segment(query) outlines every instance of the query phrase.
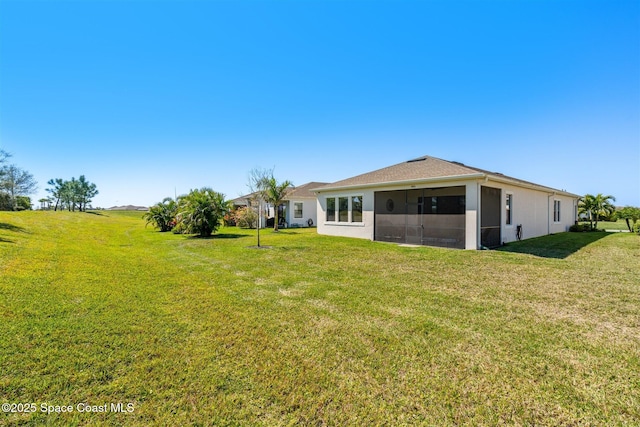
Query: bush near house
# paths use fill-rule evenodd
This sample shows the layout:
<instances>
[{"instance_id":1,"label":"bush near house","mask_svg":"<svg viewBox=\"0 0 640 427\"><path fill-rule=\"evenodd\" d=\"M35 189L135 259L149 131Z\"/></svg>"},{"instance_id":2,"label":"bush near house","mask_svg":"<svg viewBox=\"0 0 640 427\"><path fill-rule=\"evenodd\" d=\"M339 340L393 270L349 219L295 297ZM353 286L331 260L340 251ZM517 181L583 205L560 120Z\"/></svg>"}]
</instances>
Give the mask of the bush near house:
<instances>
[{"instance_id":1,"label":"bush near house","mask_svg":"<svg viewBox=\"0 0 640 427\"><path fill-rule=\"evenodd\" d=\"M224 199L224 195L207 187L202 187L204 188L192 190L186 195L179 197L177 203L176 223L173 233L190 234L196 234L202 237L207 237L214 233L222 225L224 217L229 212L229 203Z\"/></svg>"},{"instance_id":2,"label":"bush near house","mask_svg":"<svg viewBox=\"0 0 640 427\"><path fill-rule=\"evenodd\" d=\"M255 228L257 225L258 216L255 210L249 207L240 207L233 213L233 218L236 226L243 228Z\"/></svg>"}]
</instances>

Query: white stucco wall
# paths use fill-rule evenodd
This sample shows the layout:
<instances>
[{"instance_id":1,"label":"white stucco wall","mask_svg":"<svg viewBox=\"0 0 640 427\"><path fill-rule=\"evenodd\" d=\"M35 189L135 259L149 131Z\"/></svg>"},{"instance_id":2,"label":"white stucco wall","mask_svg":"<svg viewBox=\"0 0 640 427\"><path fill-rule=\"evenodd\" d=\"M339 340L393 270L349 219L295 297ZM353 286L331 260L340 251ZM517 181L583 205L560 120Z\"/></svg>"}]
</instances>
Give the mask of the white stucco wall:
<instances>
[{"instance_id":1,"label":"white stucco wall","mask_svg":"<svg viewBox=\"0 0 640 427\"><path fill-rule=\"evenodd\" d=\"M315 226L318 224L317 217L317 204L316 199L301 198L299 199L293 199L289 201L288 216L289 216L288 220L289 224L296 224L301 227L307 227L309 218L313 221L313 225ZM302 218L294 218L295 211L294 207L296 203L302 203L303 207Z\"/></svg>"},{"instance_id":2,"label":"white stucco wall","mask_svg":"<svg viewBox=\"0 0 640 427\"><path fill-rule=\"evenodd\" d=\"M522 239L537 237L549 234L568 231L569 227L575 223L575 207L577 200L567 196L558 195L550 191L548 192L488 181L485 185L502 189L501 231L502 241L506 243L517 240L516 235L517 225L521 224L523 232ZM506 225L506 194L512 194L512 225ZM554 200L561 200L561 217L559 222L554 222Z\"/></svg>"},{"instance_id":3,"label":"white stucco wall","mask_svg":"<svg viewBox=\"0 0 640 427\"><path fill-rule=\"evenodd\" d=\"M318 195L317 204L317 223L318 227L317 232L320 234L359 238L373 240L374 234L374 194L373 190L368 189L366 190L354 190L335 192L324 192ZM326 221L326 199L330 197L349 197L349 210L351 213L351 198L355 196L361 196L363 200L362 222L338 222ZM336 217L338 214L338 210L336 205Z\"/></svg>"}]
</instances>

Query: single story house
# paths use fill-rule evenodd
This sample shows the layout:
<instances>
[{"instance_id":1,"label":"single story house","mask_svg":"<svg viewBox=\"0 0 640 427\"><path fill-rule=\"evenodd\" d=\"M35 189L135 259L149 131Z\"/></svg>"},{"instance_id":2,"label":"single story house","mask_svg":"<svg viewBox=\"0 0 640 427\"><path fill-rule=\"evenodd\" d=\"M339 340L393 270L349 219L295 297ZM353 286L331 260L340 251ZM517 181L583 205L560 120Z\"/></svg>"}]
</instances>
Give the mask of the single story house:
<instances>
[{"instance_id":1,"label":"single story house","mask_svg":"<svg viewBox=\"0 0 640 427\"><path fill-rule=\"evenodd\" d=\"M286 227L307 227L317 225L317 200L313 189L328 184L323 182L310 182L299 186L291 187L286 196L283 202L278 208L278 214L280 221L280 225ZM275 214L274 208L275 207L262 201L261 206L262 217L261 220L261 227L267 226L269 220L274 218ZM256 193L244 195L230 201L235 207L242 206L248 206Z\"/></svg>"},{"instance_id":2,"label":"single story house","mask_svg":"<svg viewBox=\"0 0 640 427\"><path fill-rule=\"evenodd\" d=\"M490 248L519 239L566 231L577 219L578 195L454 162L426 156L315 188L317 199L318 234L363 238L378 241L468 249Z\"/></svg>"}]
</instances>

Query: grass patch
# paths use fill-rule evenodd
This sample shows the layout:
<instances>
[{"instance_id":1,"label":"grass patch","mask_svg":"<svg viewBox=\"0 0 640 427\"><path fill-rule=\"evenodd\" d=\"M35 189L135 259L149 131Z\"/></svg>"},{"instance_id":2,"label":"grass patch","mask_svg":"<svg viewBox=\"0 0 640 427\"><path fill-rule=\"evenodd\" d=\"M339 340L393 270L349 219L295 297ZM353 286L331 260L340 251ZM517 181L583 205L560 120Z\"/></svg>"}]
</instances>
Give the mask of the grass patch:
<instances>
[{"instance_id":1,"label":"grass patch","mask_svg":"<svg viewBox=\"0 0 640 427\"><path fill-rule=\"evenodd\" d=\"M625 220L620 220L616 221L598 221L598 227L597 225L598 230L624 231L629 231ZM586 222L581 222L581 224L590 224L588 221ZM634 224L631 224L632 229Z\"/></svg>"},{"instance_id":2,"label":"grass patch","mask_svg":"<svg viewBox=\"0 0 640 427\"><path fill-rule=\"evenodd\" d=\"M60 212L0 213L0 267L0 402L59 405L133 403L133 413L0 413L0 424L9 425L375 425L633 425L640 417L640 237L626 233L565 233L508 245L508 251L464 251L433 248L408 248L362 240L318 236L313 229L261 233L261 243L272 247L261 252L247 248L256 244L255 231L224 228L212 239L195 239L145 228L139 212L105 212L101 215Z\"/></svg>"}]
</instances>

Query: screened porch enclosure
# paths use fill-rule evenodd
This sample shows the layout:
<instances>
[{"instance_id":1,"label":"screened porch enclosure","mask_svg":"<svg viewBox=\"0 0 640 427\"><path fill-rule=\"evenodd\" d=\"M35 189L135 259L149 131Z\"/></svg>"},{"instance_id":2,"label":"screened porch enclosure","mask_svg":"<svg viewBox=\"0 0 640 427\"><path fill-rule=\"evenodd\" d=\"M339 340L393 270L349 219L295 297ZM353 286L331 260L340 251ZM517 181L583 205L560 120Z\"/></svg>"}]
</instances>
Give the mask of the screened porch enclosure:
<instances>
[{"instance_id":1,"label":"screened porch enclosure","mask_svg":"<svg viewBox=\"0 0 640 427\"><path fill-rule=\"evenodd\" d=\"M465 186L450 187L376 192L374 204L374 239L380 241L465 249Z\"/></svg>"},{"instance_id":2,"label":"screened porch enclosure","mask_svg":"<svg viewBox=\"0 0 640 427\"><path fill-rule=\"evenodd\" d=\"M483 186L481 188L481 246L489 248L494 248L501 245L501 189Z\"/></svg>"}]
</instances>

